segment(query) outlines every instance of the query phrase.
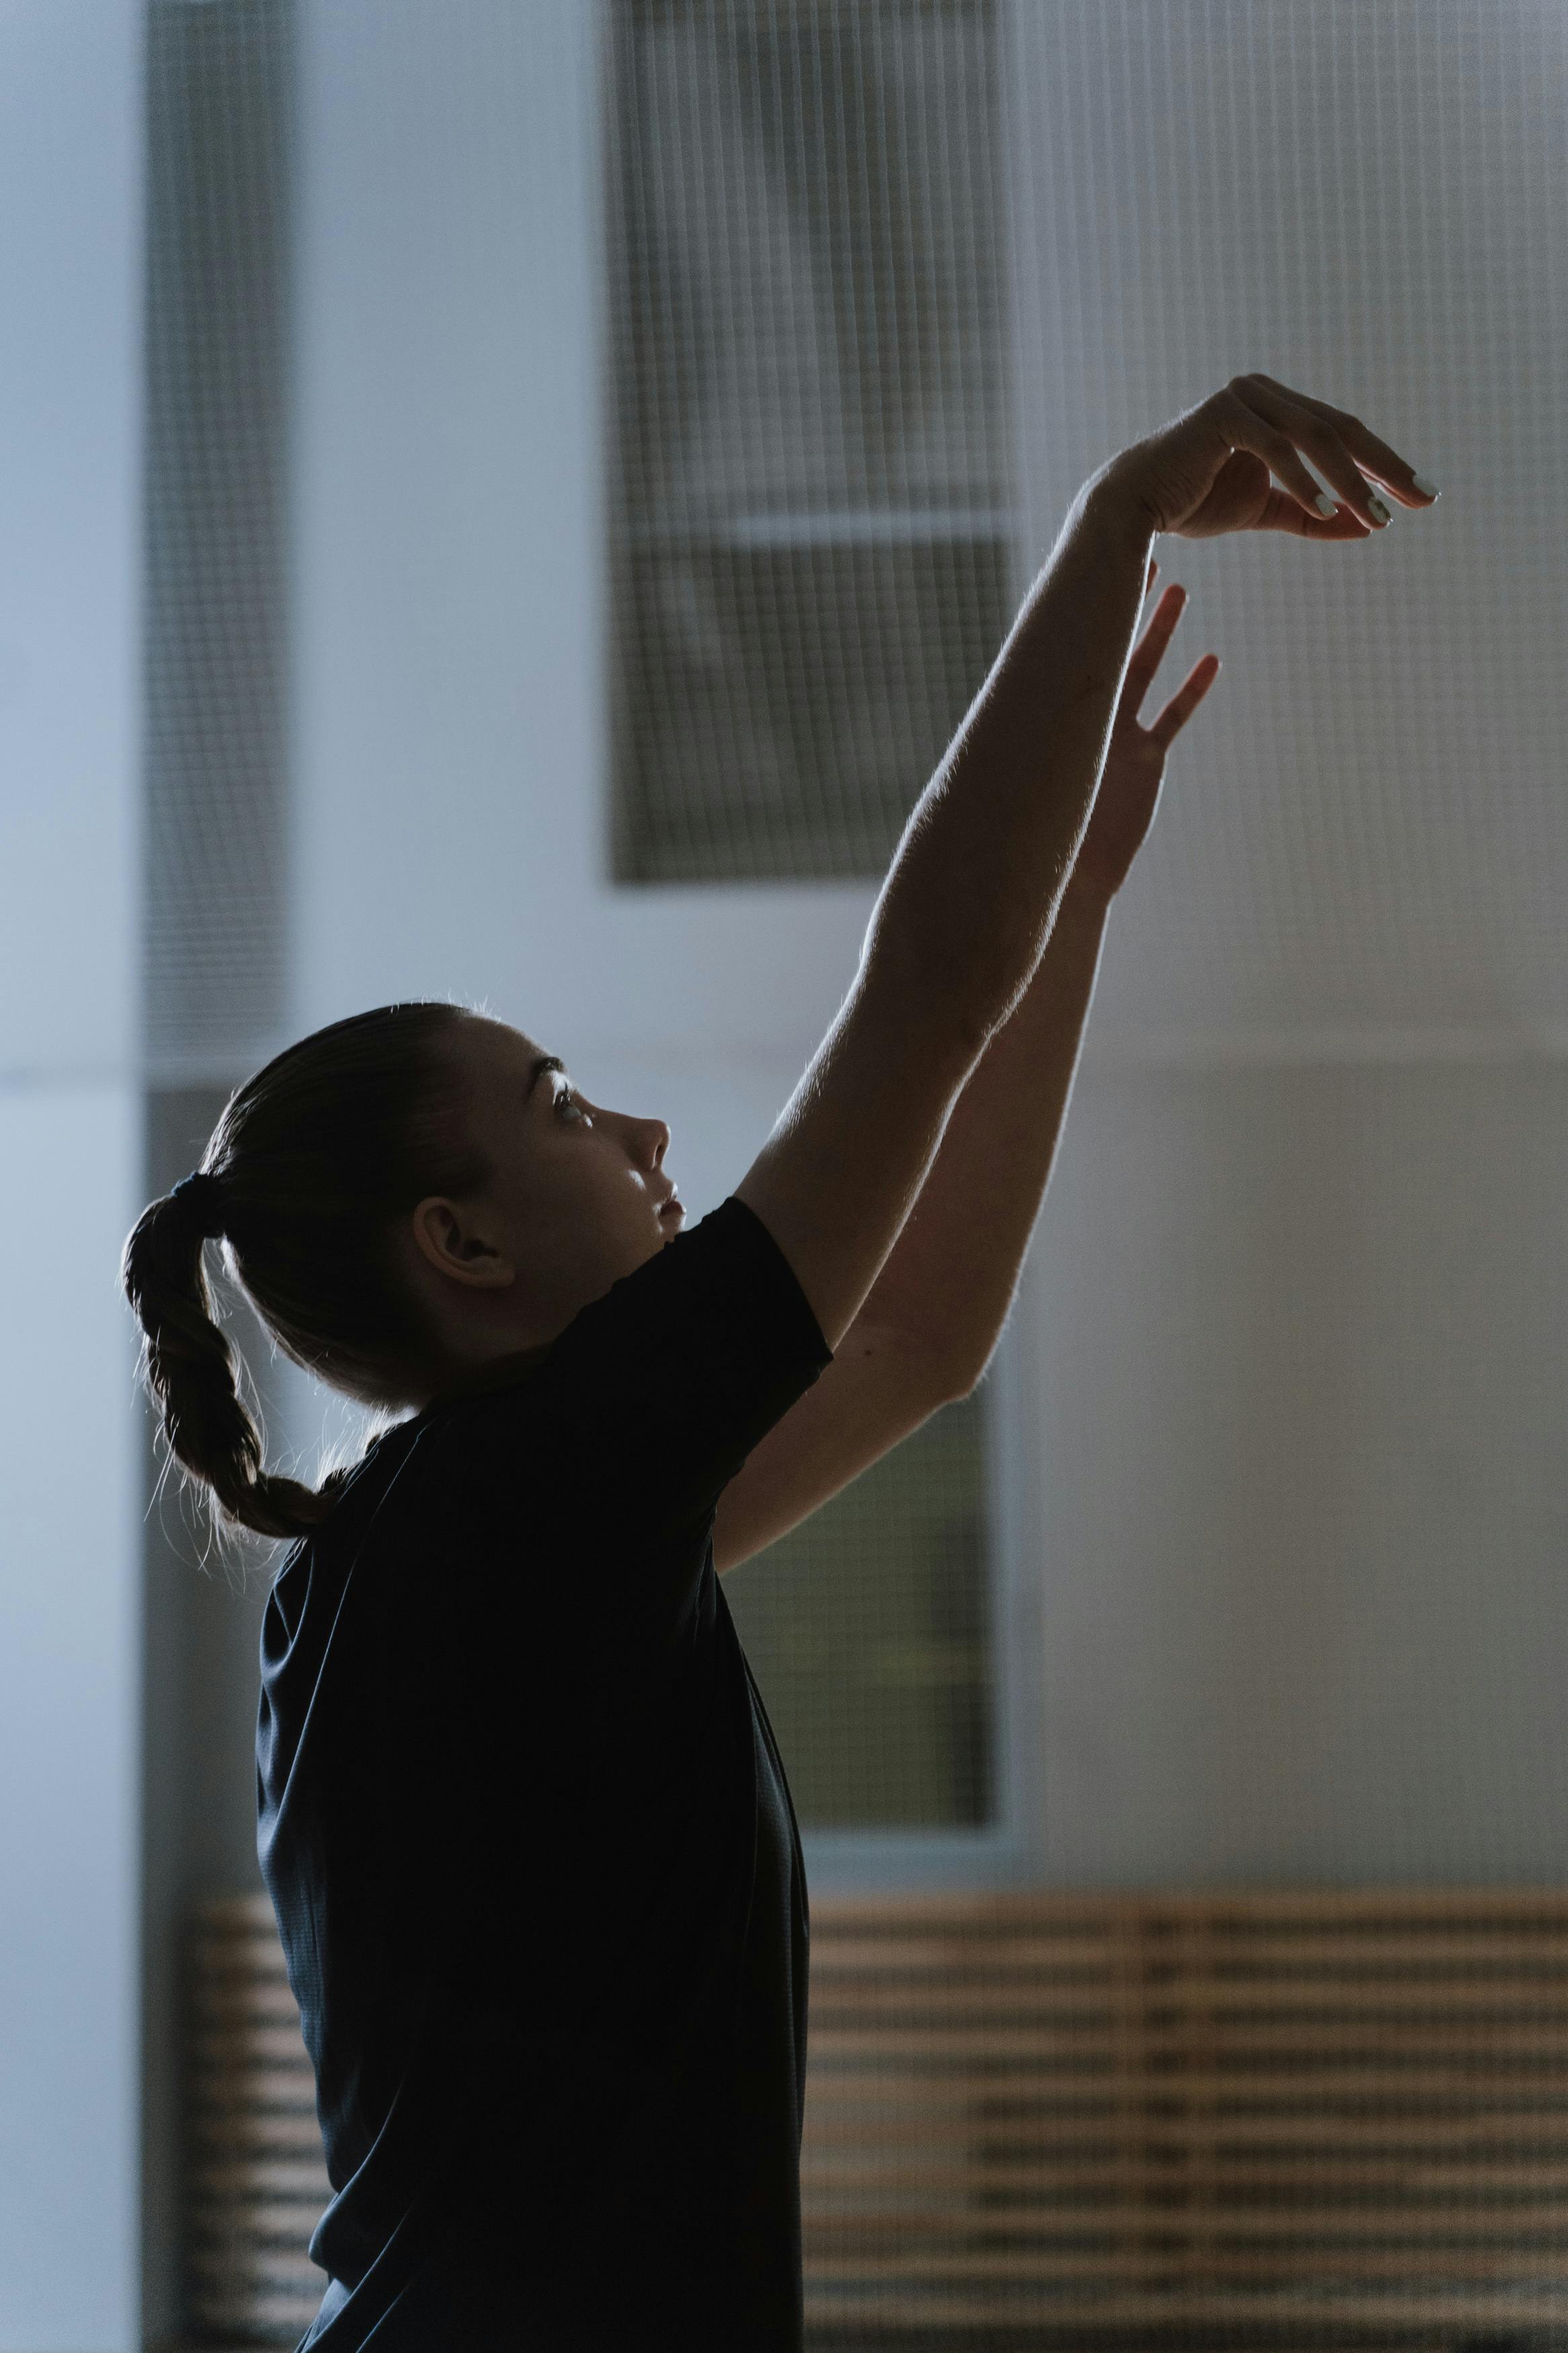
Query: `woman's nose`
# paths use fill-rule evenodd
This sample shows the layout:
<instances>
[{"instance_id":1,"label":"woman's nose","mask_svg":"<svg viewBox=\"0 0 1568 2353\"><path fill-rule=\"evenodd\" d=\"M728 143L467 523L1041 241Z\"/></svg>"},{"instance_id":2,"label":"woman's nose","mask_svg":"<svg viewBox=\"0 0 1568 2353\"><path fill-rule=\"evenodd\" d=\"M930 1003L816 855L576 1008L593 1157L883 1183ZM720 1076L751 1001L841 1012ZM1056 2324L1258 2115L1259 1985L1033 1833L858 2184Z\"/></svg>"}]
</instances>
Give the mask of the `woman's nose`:
<instances>
[{"instance_id":1,"label":"woman's nose","mask_svg":"<svg viewBox=\"0 0 1568 2353\"><path fill-rule=\"evenodd\" d=\"M659 1120L647 1120L636 1123L650 1155L649 1164L654 1169L658 1167L669 1145L670 1132L666 1123Z\"/></svg>"}]
</instances>

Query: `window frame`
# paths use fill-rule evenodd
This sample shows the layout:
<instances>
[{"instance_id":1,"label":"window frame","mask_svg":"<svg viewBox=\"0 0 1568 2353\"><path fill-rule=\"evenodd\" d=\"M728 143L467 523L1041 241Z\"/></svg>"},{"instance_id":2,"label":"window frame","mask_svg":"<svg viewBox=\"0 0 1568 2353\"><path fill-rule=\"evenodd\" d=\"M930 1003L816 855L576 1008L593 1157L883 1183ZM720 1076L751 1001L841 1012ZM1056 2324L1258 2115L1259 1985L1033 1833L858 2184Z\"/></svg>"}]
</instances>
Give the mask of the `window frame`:
<instances>
[{"instance_id":1,"label":"window frame","mask_svg":"<svg viewBox=\"0 0 1568 2353\"><path fill-rule=\"evenodd\" d=\"M1028 1398L1034 1354L1026 1267L1016 1303L985 1377L987 1579L993 1776L996 1802L994 1820L984 1828L800 1831L808 1885L822 1895L1003 1889L1037 1883L1043 1845L1043 1595L1040 1573L1039 1501L1032 1473L1039 1451L1028 1443Z\"/></svg>"}]
</instances>

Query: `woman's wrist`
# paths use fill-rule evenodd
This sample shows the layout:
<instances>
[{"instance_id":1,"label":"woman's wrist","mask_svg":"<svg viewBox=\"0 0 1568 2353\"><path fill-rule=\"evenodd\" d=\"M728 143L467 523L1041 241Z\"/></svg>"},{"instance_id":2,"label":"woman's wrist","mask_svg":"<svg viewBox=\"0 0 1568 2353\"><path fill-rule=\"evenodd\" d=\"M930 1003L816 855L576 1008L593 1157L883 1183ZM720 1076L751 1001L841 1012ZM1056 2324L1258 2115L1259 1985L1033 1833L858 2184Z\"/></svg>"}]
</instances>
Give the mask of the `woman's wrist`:
<instances>
[{"instance_id":1,"label":"woman's wrist","mask_svg":"<svg viewBox=\"0 0 1568 2353\"><path fill-rule=\"evenodd\" d=\"M1060 902L1052 934L1064 927L1085 932L1104 930L1116 888L1103 883L1075 867L1069 876Z\"/></svg>"},{"instance_id":2,"label":"woman's wrist","mask_svg":"<svg viewBox=\"0 0 1568 2353\"><path fill-rule=\"evenodd\" d=\"M1083 483L1079 495L1085 512L1106 538L1132 542L1146 552L1160 531L1159 522L1141 491L1135 479L1136 450L1125 449L1118 453Z\"/></svg>"}]
</instances>

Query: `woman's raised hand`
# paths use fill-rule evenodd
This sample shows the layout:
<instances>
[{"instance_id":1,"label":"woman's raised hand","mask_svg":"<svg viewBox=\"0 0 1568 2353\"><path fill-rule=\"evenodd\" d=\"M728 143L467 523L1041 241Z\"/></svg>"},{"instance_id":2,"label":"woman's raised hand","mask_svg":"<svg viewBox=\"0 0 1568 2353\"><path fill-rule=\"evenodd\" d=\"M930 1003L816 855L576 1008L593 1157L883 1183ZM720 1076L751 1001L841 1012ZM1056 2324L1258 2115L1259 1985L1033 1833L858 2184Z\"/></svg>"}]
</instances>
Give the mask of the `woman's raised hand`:
<instances>
[{"instance_id":1,"label":"woman's raised hand","mask_svg":"<svg viewBox=\"0 0 1568 2353\"><path fill-rule=\"evenodd\" d=\"M1278 531L1321 541L1362 540L1391 521L1390 511L1371 485L1382 485L1402 506L1429 507L1438 491L1356 417L1258 374L1241 376L1111 459L1093 486L1134 508L1155 530L1196 539L1250 530ZM1303 459L1310 459L1329 485L1326 498Z\"/></svg>"},{"instance_id":2,"label":"woman's raised hand","mask_svg":"<svg viewBox=\"0 0 1568 2353\"><path fill-rule=\"evenodd\" d=\"M1216 654L1205 653L1147 728L1137 716L1182 615L1187 593L1178 583L1167 586L1142 636L1130 656L1091 816L1073 867L1069 887L1076 896L1106 905L1121 887L1155 818L1170 746L1211 689L1222 665ZM1152 586L1159 567L1150 560L1145 592Z\"/></svg>"}]
</instances>

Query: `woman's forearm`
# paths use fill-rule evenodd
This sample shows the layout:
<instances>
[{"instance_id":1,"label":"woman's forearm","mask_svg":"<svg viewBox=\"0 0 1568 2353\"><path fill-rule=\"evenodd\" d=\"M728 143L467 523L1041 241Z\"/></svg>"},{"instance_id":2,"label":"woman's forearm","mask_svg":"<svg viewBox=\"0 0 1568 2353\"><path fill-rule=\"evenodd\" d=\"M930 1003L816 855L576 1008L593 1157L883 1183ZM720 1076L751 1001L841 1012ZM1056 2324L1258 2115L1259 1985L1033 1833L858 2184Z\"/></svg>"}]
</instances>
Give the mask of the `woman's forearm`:
<instances>
[{"instance_id":1,"label":"woman's forearm","mask_svg":"<svg viewBox=\"0 0 1568 2353\"><path fill-rule=\"evenodd\" d=\"M1108 469L1079 491L1053 549L949 753L912 812L871 917L866 957L890 959L912 990L934 991L978 1048L1016 1004L1038 962L1092 804L1142 600L1153 527Z\"/></svg>"},{"instance_id":2,"label":"woman's forearm","mask_svg":"<svg viewBox=\"0 0 1568 2353\"><path fill-rule=\"evenodd\" d=\"M872 915L861 964L907 1003L912 1021L973 1059L1016 1004L1035 969L1094 797L1139 613L1151 541L1162 530L1201 539L1264 529L1313 541L1359 542L1388 522L1388 509L1368 490L1368 474L1412 507L1436 495L1393 448L1353 417L1257 374L1241 376L1116 455L1078 492L1053 552L944 761L914 808ZM1321 490L1300 450L1310 452L1344 503Z\"/></svg>"},{"instance_id":3,"label":"woman's forearm","mask_svg":"<svg viewBox=\"0 0 1568 2353\"><path fill-rule=\"evenodd\" d=\"M969 1389L982 1376L1005 1324L1051 1170L1066 1113L1093 990L1107 919L1106 902L1069 883L1045 952L1019 1003L989 1041L953 1106L939 1150L904 1228L861 1312L866 1318L917 1335L956 1389Z\"/></svg>"}]
</instances>

